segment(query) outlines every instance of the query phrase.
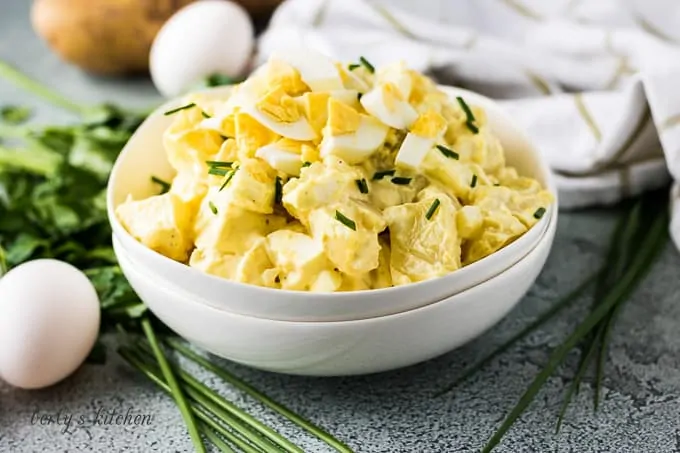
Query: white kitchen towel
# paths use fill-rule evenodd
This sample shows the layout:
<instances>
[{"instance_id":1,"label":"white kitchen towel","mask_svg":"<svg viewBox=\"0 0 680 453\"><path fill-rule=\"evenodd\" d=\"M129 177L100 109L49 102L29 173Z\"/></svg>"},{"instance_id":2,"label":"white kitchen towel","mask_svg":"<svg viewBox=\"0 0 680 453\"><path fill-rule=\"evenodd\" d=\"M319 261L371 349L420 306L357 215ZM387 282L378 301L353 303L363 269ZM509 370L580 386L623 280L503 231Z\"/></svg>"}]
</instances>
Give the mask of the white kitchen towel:
<instances>
[{"instance_id":1,"label":"white kitchen towel","mask_svg":"<svg viewBox=\"0 0 680 453\"><path fill-rule=\"evenodd\" d=\"M560 208L565 209L614 203L624 197L662 186L674 178L672 237L680 248L680 115L680 1L665 0L286 0L277 10L259 41L258 61L262 63L273 50L302 45L314 47L340 60L353 61L362 56L379 65L401 59L414 69L428 72L441 83L465 87L501 101L536 141L554 171L559 189Z\"/></svg>"}]
</instances>

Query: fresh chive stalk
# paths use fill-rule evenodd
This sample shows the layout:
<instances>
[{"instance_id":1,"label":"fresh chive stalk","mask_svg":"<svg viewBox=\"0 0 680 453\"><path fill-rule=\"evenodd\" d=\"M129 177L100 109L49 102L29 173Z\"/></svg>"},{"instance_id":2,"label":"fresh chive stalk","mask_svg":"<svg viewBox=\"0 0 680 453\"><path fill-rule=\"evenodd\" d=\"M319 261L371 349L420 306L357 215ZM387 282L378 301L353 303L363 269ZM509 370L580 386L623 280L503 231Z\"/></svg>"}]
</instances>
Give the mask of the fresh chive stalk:
<instances>
[{"instance_id":1,"label":"fresh chive stalk","mask_svg":"<svg viewBox=\"0 0 680 453\"><path fill-rule=\"evenodd\" d=\"M391 180L392 183L396 185L407 185L411 182L412 178L404 177L393 177Z\"/></svg>"},{"instance_id":2,"label":"fresh chive stalk","mask_svg":"<svg viewBox=\"0 0 680 453\"><path fill-rule=\"evenodd\" d=\"M547 210L543 207L540 207L534 212L533 217L536 219L541 219L545 213L546 211Z\"/></svg>"},{"instance_id":3,"label":"fresh chive stalk","mask_svg":"<svg viewBox=\"0 0 680 453\"><path fill-rule=\"evenodd\" d=\"M225 176L232 170L227 170L227 169L215 166L211 166L208 170L208 174L218 176Z\"/></svg>"},{"instance_id":4,"label":"fresh chive stalk","mask_svg":"<svg viewBox=\"0 0 680 453\"><path fill-rule=\"evenodd\" d=\"M216 215L218 214L218 210L214 203L211 200L210 202L209 200L208 205L211 211L214 215Z\"/></svg>"},{"instance_id":5,"label":"fresh chive stalk","mask_svg":"<svg viewBox=\"0 0 680 453\"><path fill-rule=\"evenodd\" d=\"M161 188L161 194L166 193L170 190L171 186L171 184L164 180L158 177L152 175L150 179L154 183L158 184Z\"/></svg>"},{"instance_id":6,"label":"fresh chive stalk","mask_svg":"<svg viewBox=\"0 0 680 453\"><path fill-rule=\"evenodd\" d=\"M364 66L370 73L374 73L375 72L375 68L365 57L361 56L360 55L359 60L360 64Z\"/></svg>"},{"instance_id":7,"label":"fresh chive stalk","mask_svg":"<svg viewBox=\"0 0 680 453\"><path fill-rule=\"evenodd\" d=\"M216 446L218 450L224 453L235 453L235 451L218 435L203 422L201 421L200 423L202 427L202 431L205 436L210 442Z\"/></svg>"},{"instance_id":8,"label":"fresh chive stalk","mask_svg":"<svg viewBox=\"0 0 680 453\"><path fill-rule=\"evenodd\" d=\"M491 452L514 423L533 400L538 392L556 369L565 359L569 352L595 328L607 315L616 306L629 298L639 283L647 273L666 240L665 229L667 228L668 216L666 212L655 218L650 228L646 229L646 233L630 265L620 279L613 286L603 299L563 343L554 350L549 359L547 364L530 385L527 390L496 432L491 438L483 449L483 453Z\"/></svg>"},{"instance_id":9,"label":"fresh chive stalk","mask_svg":"<svg viewBox=\"0 0 680 453\"><path fill-rule=\"evenodd\" d=\"M436 145L436 147L445 157L457 160L460 158L459 154L447 147L442 145Z\"/></svg>"},{"instance_id":10,"label":"fresh chive stalk","mask_svg":"<svg viewBox=\"0 0 680 453\"><path fill-rule=\"evenodd\" d=\"M204 384L191 374L183 370L176 364L171 364L172 369L188 388L187 394L215 414L219 413L208 407L192 395L196 392L198 392L202 401L208 400L222 411L226 411L230 417L237 419L236 423L241 423L266 438L279 447L286 453L304 453L304 451L296 445L284 438L276 431L260 422L244 411L222 397L216 392ZM152 353L147 343L139 341L137 344L140 350L149 358Z\"/></svg>"},{"instance_id":11,"label":"fresh chive stalk","mask_svg":"<svg viewBox=\"0 0 680 453\"><path fill-rule=\"evenodd\" d=\"M396 170L392 169L393 170L387 170L379 171L374 174L372 179L375 180L380 180L387 176L392 176L395 174Z\"/></svg>"},{"instance_id":12,"label":"fresh chive stalk","mask_svg":"<svg viewBox=\"0 0 680 453\"><path fill-rule=\"evenodd\" d=\"M4 61L0 60L0 78L3 78L22 88L39 96L56 106L60 107L75 113L83 115L91 111L92 107L86 106L76 103L53 91L44 85L28 77Z\"/></svg>"},{"instance_id":13,"label":"fresh chive stalk","mask_svg":"<svg viewBox=\"0 0 680 453\"><path fill-rule=\"evenodd\" d=\"M189 433L197 453L205 452L205 448L199 434L193 414L190 409L182 391L173 373L159 344L152 326L148 318L144 318L141 322L142 328L153 351L164 378L168 385L172 395L185 421Z\"/></svg>"},{"instance_id":14,"label":"fresh chive stalk","mask_svg":"<svg viewBox=\"0 0 680 453\"><path fill-rule=\"evenodd\" d=\"M207 119L211 118L213 117L209 114L202 110L201 109L201 113L203 117Z\"/></svg>"},{"instance_id":15,"label":"fresh chive stalk","mask_svg":"<svg viewBox=\"0 0 680 453\"><path fill-rule=\"evenodd\" d=\"M303 162L302 166L303 168L311 166L311 162L307 161L306 161L304 162Z\"/></svg>"},{"instance_id":16,"label":"fresh chive stalk","mask_svg":"<svg viewBox=\"0 0 680 453\"><path fill-rule=\"evenodd\" d=\"M128 364L139 371L158 386L163 391L172 396L172 391L170 387L163 378L157 368L145 361L129 347L119 347L118 353ZM213 429L228 438L232 435L223 426L218 423L204 411L200 411L196 404L191 403L192 410L200 421L201 431L205 434ZM227 445L227 449L221 451L230 453L234 451Z\"/></svg>"},{"instance_id":17,"label":"fresh chive stalk","mask_svg":"<svg viewBox=\"0 0 680 453\"><path fill-rule=\"evenodd\" d=\"M282 181L281 179L278 175L275 180L275 188L274 201L276 204L280 204L282 200Z\"/></svg>"},{"instance_id":18,"label":"fresh chive stalk","mask_svg":"<svg viewBox=\"0 0 680 453\"><path fill-rule=\"evenodd\" d=\"M440 200L438 198L433 201L433 202L427 211L425 216L427 220L431 220L431 219L437 210L440 204Z\"/></svg>"},{"instance_id":19,"label":"fresh chive stalk","mask_svg":"<svg viewBox=\"0 0 680 453\"><path fill-rule=\"evenodd\" d=\"M206 164L211 168L231 168L233 164L233 162L223 161L206 161Z\"/></svg>"},{"instance_id":20,"label":"fresh chive stalk","mask_svg":"<svg viewBox=\"0 0 680 453\"><path fill-rule=\"evenodd\" d=\"M167 341L170 347L184 356L205 368L235 387L276 412L290 421L335 449L337 451L343 453L353 453L353 450L345 444L327 432L310 421L302 417L281 404L275 401L236 376L228 371L214 364L193 351L178 340L173 338L168 338Z\"/></svg>"},{"instance_id":21,"label":"fresh chive stalk","mask_svg":"<svg viewBox=\"0 0 680 453\"><path fill-rule=\"evenodd\" d=\"M229 183L234 176L237 170L237 168L233 168L226 176L226 177L223 183L220 187L218 191L222 191Z\"/></svg>"},{"instance_id":22,"label":"fresh chive stalk","mask_svg":"<svg viewBox=\"0 0 680 453\"><path fill-rule=\"evenodd\" d=\"M193 102L164 112L164 115L167 116L174 114L183 110L189 109L194 107L197 105Z\"/></svg>"},{"instance_id":23,"label":"fresh chive stalk","mask_svg":"<svg viewBox=\"0 0 680 453\"><path fill-rule=\"evenodd\" d=\"M457 100L461 108L464 112L466 116L466 125L470 131L476 134L480 131L479 130L475 123L476 119L472 111L468 105L462 97L457 96Z\"/></svg>"},{"instance_id":24,"label":"fresh chive stalk","mask_svg":"<svg viewBox=\"0 0 680 453\"><path fill-rule=\"evenodd\" d=\"M0 244L0 276L1 276L7 273L8 269L8 267L6 257L6 252L4 248Z\"/></svg>"},{"instance_id":25,"label":"fresh chive stalk","mask_svg":"<svg viewBox=\"0 0 680 453\"><path fill-rule=\"evenodd\" d=\"M347 227L355 231L356 231L356 223L351 219L347 217L343 214L340 212L336 210L335 215L335 219Z\"/></svg>"},{"instance_id":26,"label":"fresh chive stalk","mask_svg":"<svg viewBox=\"0 0 680 453\"><path fill-rule=\"evenodd\" d=\"M352 71L360 67L361 65L356 63L352 63L348 65L348 70L351 71Z\"/></svg>"},{"instance_id":27,"label":"fresh chive stalk","mask_svg":"<svg viewBox=\"0 0 680 453\"><path fill-rule=\"evenodd\" d=\"M477 183L477 179L478 179L476 174L473 174L472 179L470 185L471 188L475 188ZM536 215L535 213L534 215Z\"/></svg>"},{"instance_id":28,"label":"fresh chive stalk","mask_svg":"<svg viewBox=\"0 0 680 453\"><path fill-rule=\"evenodd\" d=\"M360 179L355 180L355 181L360 192L360 193L365 194L369 193L368 186L366 181L364 178Z\"/></svg>"},{"instance_id":29,"label":"fresh chive stalk","mask_svg":"<svg viewBox=\"0 0 680 453\"><path fill-rule=\"evenodd\" d=\"M360 101L363 95L363 93L359 92L357 92L357 100Z\"/></svg>"}]
</instances>

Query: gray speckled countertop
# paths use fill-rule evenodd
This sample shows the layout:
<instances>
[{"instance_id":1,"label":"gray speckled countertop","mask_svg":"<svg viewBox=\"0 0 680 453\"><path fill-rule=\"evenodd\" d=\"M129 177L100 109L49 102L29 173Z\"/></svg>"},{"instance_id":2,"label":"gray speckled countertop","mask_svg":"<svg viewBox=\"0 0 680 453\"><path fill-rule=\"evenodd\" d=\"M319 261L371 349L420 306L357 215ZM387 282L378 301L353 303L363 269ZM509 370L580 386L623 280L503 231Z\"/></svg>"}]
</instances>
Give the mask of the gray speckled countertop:
<instances>
[{"instance_id":1,"label":"gray speckled countertop","mask_svg":"<svg viewBox=\"0 0 680 453\"><path fill-rule=\"evenodd\" d=\"M446 398L433 399L430 394L451 380L467 365L507 338L596 268L602 257L614 216L611 212L562 213L553 250L543 273L517 308L498 327L462 348L437 359L395 372L352 378L300 378L261 372L229 363L224 364L277 399L327 428L359 452L476 452L519 397L546 358L582 314L585 301L515 347L456 391L449 403ZM587 384L570 408L562 434L554 436L554 422L573 368L560 369L496 451L501 452L588 452L657 453L680 452L680 279L680 255L669 245L653 273L626 308L615 331L604 384L604 401L597 415L591 410L592 386ZM113 352L105 365L86 365L63 383L41 391L19 391L0 383L0 452L41 452L102 451L158 452L190 451L190 442L174 403L121 361ZM159 100L148 80L124 81L91 78L59 62L32 33L28 21L29 0L0 0L0 56L78 100L114 100L122 104L148 106ZM41 425L32 415L58 414L91 420L99 409L152 415L149 426L85 425L66 434L61 425ZM222 385L219 381L204 374L206 381L301 445L308 452L329 451L264 408ZM37 103L12 87L0 82L0 103ZM62 112L40 105L38 121L68 121ZM570 358L573 363L579 358L575 352Z\"/></svg>"}]
</instances>

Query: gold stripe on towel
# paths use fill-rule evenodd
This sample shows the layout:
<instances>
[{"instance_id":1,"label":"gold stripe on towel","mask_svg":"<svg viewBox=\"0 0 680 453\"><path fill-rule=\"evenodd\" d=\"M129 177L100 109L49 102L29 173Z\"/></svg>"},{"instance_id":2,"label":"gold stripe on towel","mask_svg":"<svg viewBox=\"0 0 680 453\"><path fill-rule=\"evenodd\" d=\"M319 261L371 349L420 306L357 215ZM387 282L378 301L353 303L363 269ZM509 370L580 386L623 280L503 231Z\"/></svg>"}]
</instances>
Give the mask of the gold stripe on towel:
<instances>
[{"instance_id":1,"label":"gold stripe on towel","mask_svg":"<svg viewBox=\"0 0 680 453\"><path fill-rule=\"evenodd\" d=\"M645 31L659 39L664 41L668 43L676 43L675 39L668 35L664 32L658 27L651 22L640 16L640 15L633 12L633 16L638 25Z\"/></svg>"},{"instance_id":2,"label":"gold stripe on towel","mask_svg":"<svg viewBox=\"0 0 680 453\"><path fill-rule=\"evenodd\" d=\"M478 38L477 34L471 34L463 46L463 48L467 50L471 50L477 43Z\"/></svg>"},{"instance_id":3,"label":"gold stripe on towel","mask_svg":"<svg viewBox=\"0 0 680 453\"><path fill-rule=\"evenodd\" d=\"M536 87L536 89L544 95L550 95L552 92L549 83L543 78L537 74L529 70L525 70L525 73L530 80L532 84Z\"/></svg>"},{"instance_id":4,"label":"gold stripe on towel","mask_svg":"<svg viewBox=\"0 0 680 453\"><path fill-rule=\"evenodd\" d=\"M518 0L500 0L505 4L519 14L527 18L532 20L539 21L543 20L543 17L534 11L529 8Z\"/></svg>"},{"instance_id":5,"label":"gold stripe on towel","mask_svg":"<svg viewBox=\"0 0 680 453\"><path fill-rule=\"evenodd\" d=\"M676 114L666 119L661 123L659 127L661 131L665 131L673 128L679 125L680 125L680 114Z\"/></svg>"},{"instance_id":6,"label":"gold stripe on towel","mask_svg":"<svg viewBox=\"0 0 680 453\"><path fill-rule=\"evenodd\" d=\"M410 31L408 29L405 25L395 18L393 14L390 11L379 4L371 2L367 3L378 13L399 33L408 38L412 39L416 39L418 37Z\"/></svg>"},{"instance_id":7,"label":"gold stripe on towel","mask_svg":"<svg viewBox=\"0 0 680 453\"><path fill-rule=\"evenodd\" d=\"M321 2L317 10L314 18L311 25L315 28L319 28L325 19L326 15L329 5L329 0L320 0Z\"/></svg>"},{"instance_id":8,"label":"gold stripe on towel","mask_svg":"<svg viewBox=\"0 0 680 453\"><path fill-rule=\"evenodd\" d=\"M594 119L588 110L585 104L581 93L576 93L573 97L578 111L587 125L598 142L601 141L602 136L601 132Z\"/></svg>"}]
</instances>

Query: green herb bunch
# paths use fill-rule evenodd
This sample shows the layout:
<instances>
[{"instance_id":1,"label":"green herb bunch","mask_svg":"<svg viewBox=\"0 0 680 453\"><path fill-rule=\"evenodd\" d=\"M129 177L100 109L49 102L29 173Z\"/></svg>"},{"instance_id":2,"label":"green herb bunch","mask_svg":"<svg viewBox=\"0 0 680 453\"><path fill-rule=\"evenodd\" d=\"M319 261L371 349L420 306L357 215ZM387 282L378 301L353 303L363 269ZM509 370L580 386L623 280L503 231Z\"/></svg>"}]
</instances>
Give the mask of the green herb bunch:
<instances>
[{"instance_id":1,"label":"green herb bunch","mask_svg":"<svg viewBox=\"0 0 680 453\"><path fill-rule=\"evenodd\" d=\"M118 154L147 114L120 108L114 105L82 106L60 96L0 60L0 76L80 116L79 123L67 126L31 126L26 123L30 116L30 110L19 106L0 106L0 276L10 268L32 259L53 258L67 262L84 271L95 285L100 298L103 332L115 328L121 335L120 356L174 399L184 419L196 452L205 452L205 439L221 452L272 453L303 453L302 449L215 392L179 366L165 351L180 353L340 452L351 453L351 449L328 433L192 350L180 341L145 309L121 272L111 245L111 233L106 210L106 185L109 173ZM231 83L229 78L211 76L203 83L203 87ZM90 355L89 361L104 361L104 347L99 343ZM224 163L212 163L215 168L222 168ZM166 190L167 183L156 180Z\"/></svg>"}]
</instances>

